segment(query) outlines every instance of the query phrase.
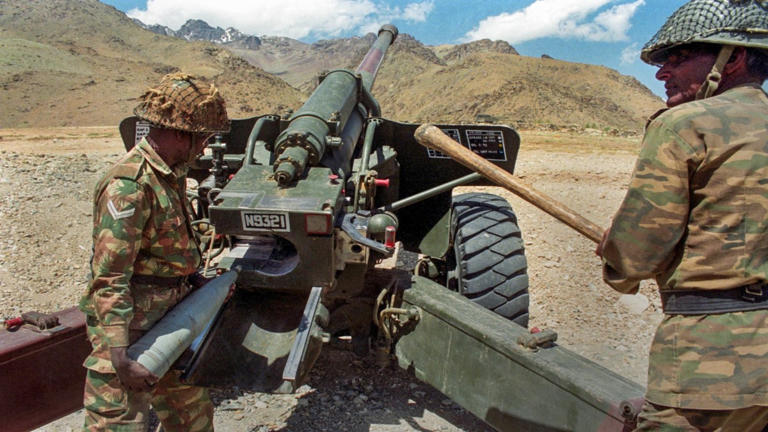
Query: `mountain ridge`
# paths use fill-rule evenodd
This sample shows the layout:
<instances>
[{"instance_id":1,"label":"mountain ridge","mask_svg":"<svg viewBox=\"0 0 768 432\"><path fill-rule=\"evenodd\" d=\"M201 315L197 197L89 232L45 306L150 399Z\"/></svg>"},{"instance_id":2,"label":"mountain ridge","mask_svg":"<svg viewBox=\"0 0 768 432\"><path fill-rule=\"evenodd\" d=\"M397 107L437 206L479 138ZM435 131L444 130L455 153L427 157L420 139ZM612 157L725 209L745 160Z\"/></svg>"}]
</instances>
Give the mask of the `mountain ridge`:
<instances>
[{"instance_id":1,"label":"mountain ridge","mask_svg":"<svg viewBox=\"0 0 768 432\"><path fill-rule=\"evenodd\" d=\"M0 106L0 127L114 124L131 112L136 96L166 73L180 69L216 81L227 101L231 118L271 113L282 115L298 108L317 82L317 75L326 70L356 67L375 38L373 34L349 38L322 40L310 44L285 37L247 35L233 28L212 27L202 20L190 20L177 31L162 27L141 25L121 12L95 0L53 0L46 2L7 1L0 3L0 59L0 89L11 103ZM490 119L519 126L567 125L639 132L647 116L663 106L663 102L635 79L605 67L522 56L507 42L483 40L459 45L427 46L403 32L391 46L372 91L381 104L384 116L399 121L455 123Z\"/></svg>"}]
</instances>

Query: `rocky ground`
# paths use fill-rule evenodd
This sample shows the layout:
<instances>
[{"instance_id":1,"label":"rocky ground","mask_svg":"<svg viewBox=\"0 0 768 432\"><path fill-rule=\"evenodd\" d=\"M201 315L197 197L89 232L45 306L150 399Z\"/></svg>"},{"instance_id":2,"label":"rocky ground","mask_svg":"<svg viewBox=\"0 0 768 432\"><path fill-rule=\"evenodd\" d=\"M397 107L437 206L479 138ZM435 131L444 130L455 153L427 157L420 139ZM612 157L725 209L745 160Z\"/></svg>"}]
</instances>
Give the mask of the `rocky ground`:
<instances>
[{"instance_id":1,"label":"rocky ground","mask_svg":"<svg viewBox=\"0 0 768 432\"><path fill-rule=\"evenodd\" d=\"M17 316L28 310L52 311L75 305L85 286L90 246L91 191L97 177L124 152L116 131L110 128L0 130L0 318ZM599 259L593 254L594 244L531 205L499 188L482 188L506 197L517 211L526 246L531 284L531 325L558 331L558 343L638 382L644 384L649 340L661 316L659 300L653 282L643 285L639 296L621 296L602 283ZM239 388L213 393L217 404L216 427L228 431L485 431L491 428L437 391L396 368L379 369L370 358L358 358L346 350L331 348L324 350L307 384L294 395L270 395ZM516 171L520 178L602 226L607 226L626 189L637 148L637 139L538 132L525 133ZM47 431L78 430L83 415L76 413L40 429ZM401 265L411 261L401 256Z\"/></svg>"}]
</instances>

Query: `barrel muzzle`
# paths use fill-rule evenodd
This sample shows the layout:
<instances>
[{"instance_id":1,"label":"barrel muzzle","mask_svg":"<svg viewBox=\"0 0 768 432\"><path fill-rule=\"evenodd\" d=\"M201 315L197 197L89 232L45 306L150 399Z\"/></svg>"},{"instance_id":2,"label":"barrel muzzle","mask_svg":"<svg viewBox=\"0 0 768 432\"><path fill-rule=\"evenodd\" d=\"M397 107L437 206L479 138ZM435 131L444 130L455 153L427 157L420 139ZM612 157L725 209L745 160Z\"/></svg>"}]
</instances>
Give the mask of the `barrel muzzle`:
<instances>
[{"instance_id":1,"label":"barrel muzzle","mask_svg":"<svg viewBox=\"0 0 768 432\"><path fill-rule=\"evenodd\" d=\"M397 27L391 24L384 24L380 29L377 34L377 36L381 36L381 33L386 31L391 33L392 34L392 38L391 42L393 43L396 39L399 33L399 31Z\"/></svg>"}]
</instances>

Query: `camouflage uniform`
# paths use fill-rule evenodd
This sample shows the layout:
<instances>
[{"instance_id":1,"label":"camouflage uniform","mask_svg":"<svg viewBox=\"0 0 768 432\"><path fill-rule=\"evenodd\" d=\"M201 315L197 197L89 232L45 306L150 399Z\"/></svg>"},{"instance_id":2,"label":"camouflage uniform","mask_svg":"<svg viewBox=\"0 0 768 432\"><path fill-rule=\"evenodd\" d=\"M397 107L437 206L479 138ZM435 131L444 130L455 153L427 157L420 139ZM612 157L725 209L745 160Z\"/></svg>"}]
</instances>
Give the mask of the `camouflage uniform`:
<instances>
[{"instance_id":1,"label":"camouflage uniform","mask_svg":"<svg viewBox=\"0 0 768 432\"><path fill-rule=\"evenodd\" d=\"M768 280L768 99L766 95L757 84L736 87L714 97L686 103L660 113L649 123L626 197L614 219L603 249L604 280L621 293L636 293L641 280L655 277L661 290L724 290ZM657 330L650 352L647 401L663 406L707 410L730 410L768 404L768 309L754 311L699 315L666 315Z\"/></svg>"},{"instance_id":2,"label":"camouflage uniform","mask_svg":"<svg viewBox=\"0 0 768 432\"><path fill-rule=\"evenodd\" d=\"M92 272L92 278L88 291L79 304L87 318L87 332L94 348L84 365L88 370L85 392L86 429L93 430L144 430L149 403L153 405L166 430L192 431L212 429L213 407L205 389L182 385L173 371L161 379L151 393L133 393L122 388L110 359L110 348L127 346L150 328L192 289L186 281L173 286L130 282L133 275L147 275L171 278L193 274L201 262L201 255L193 236L185 204L185 173L182 169L172 170L146 141L142 140L100 180L95 191Z\"/></svg>"}]
</instances>

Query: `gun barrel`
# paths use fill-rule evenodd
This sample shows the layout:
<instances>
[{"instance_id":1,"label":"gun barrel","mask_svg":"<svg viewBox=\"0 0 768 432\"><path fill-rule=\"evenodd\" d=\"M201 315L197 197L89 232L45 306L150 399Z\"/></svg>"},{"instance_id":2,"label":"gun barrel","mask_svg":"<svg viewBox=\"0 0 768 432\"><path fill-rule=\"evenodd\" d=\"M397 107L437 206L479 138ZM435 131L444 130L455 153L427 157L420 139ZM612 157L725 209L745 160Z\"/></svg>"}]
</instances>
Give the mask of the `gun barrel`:
<instances>
[{"instance_id":1,"label":"gun barrel","mask_svg":"<svg viewBox=\"0 0 768 432\"><path fill-rule=\"evenodd\" d=\"M386 24L379 30L377 39L357 68L356 73L360 74L362 78L364 87L368 90L372 88L376 75L388 48L394 41L398 34L398 30L394 25Z\"/></svg>"},{"instance_id":2,"label":"gun barrel","mask_svg":"<svg viewBox=\"0 0 768 432\"><path fill-rule=\"evenodd\" d=\"M354 127L354 133L344 133L347 124L359 124L371 111L378 115L378 105L370 94L370 90L381 62L388 48L397 36L397 28L392 25L385 25L381 29L376 40L354 73L348 70L335 70L327 74L309 98L291 118L288 126L277 138L274 148L277 155L273 167L275 180L281 185L287 185L302 174L307 164L315 166L323 157L331 138L343 141L337 145L353 148L361 131ZM340 165L331 168L340 169L348 164L347 157L342 157L333 164ZM350 122L351 116L358 116L357 121ZM346 155L352 151L341 151Z\"/></svg>"}]
</instances>

